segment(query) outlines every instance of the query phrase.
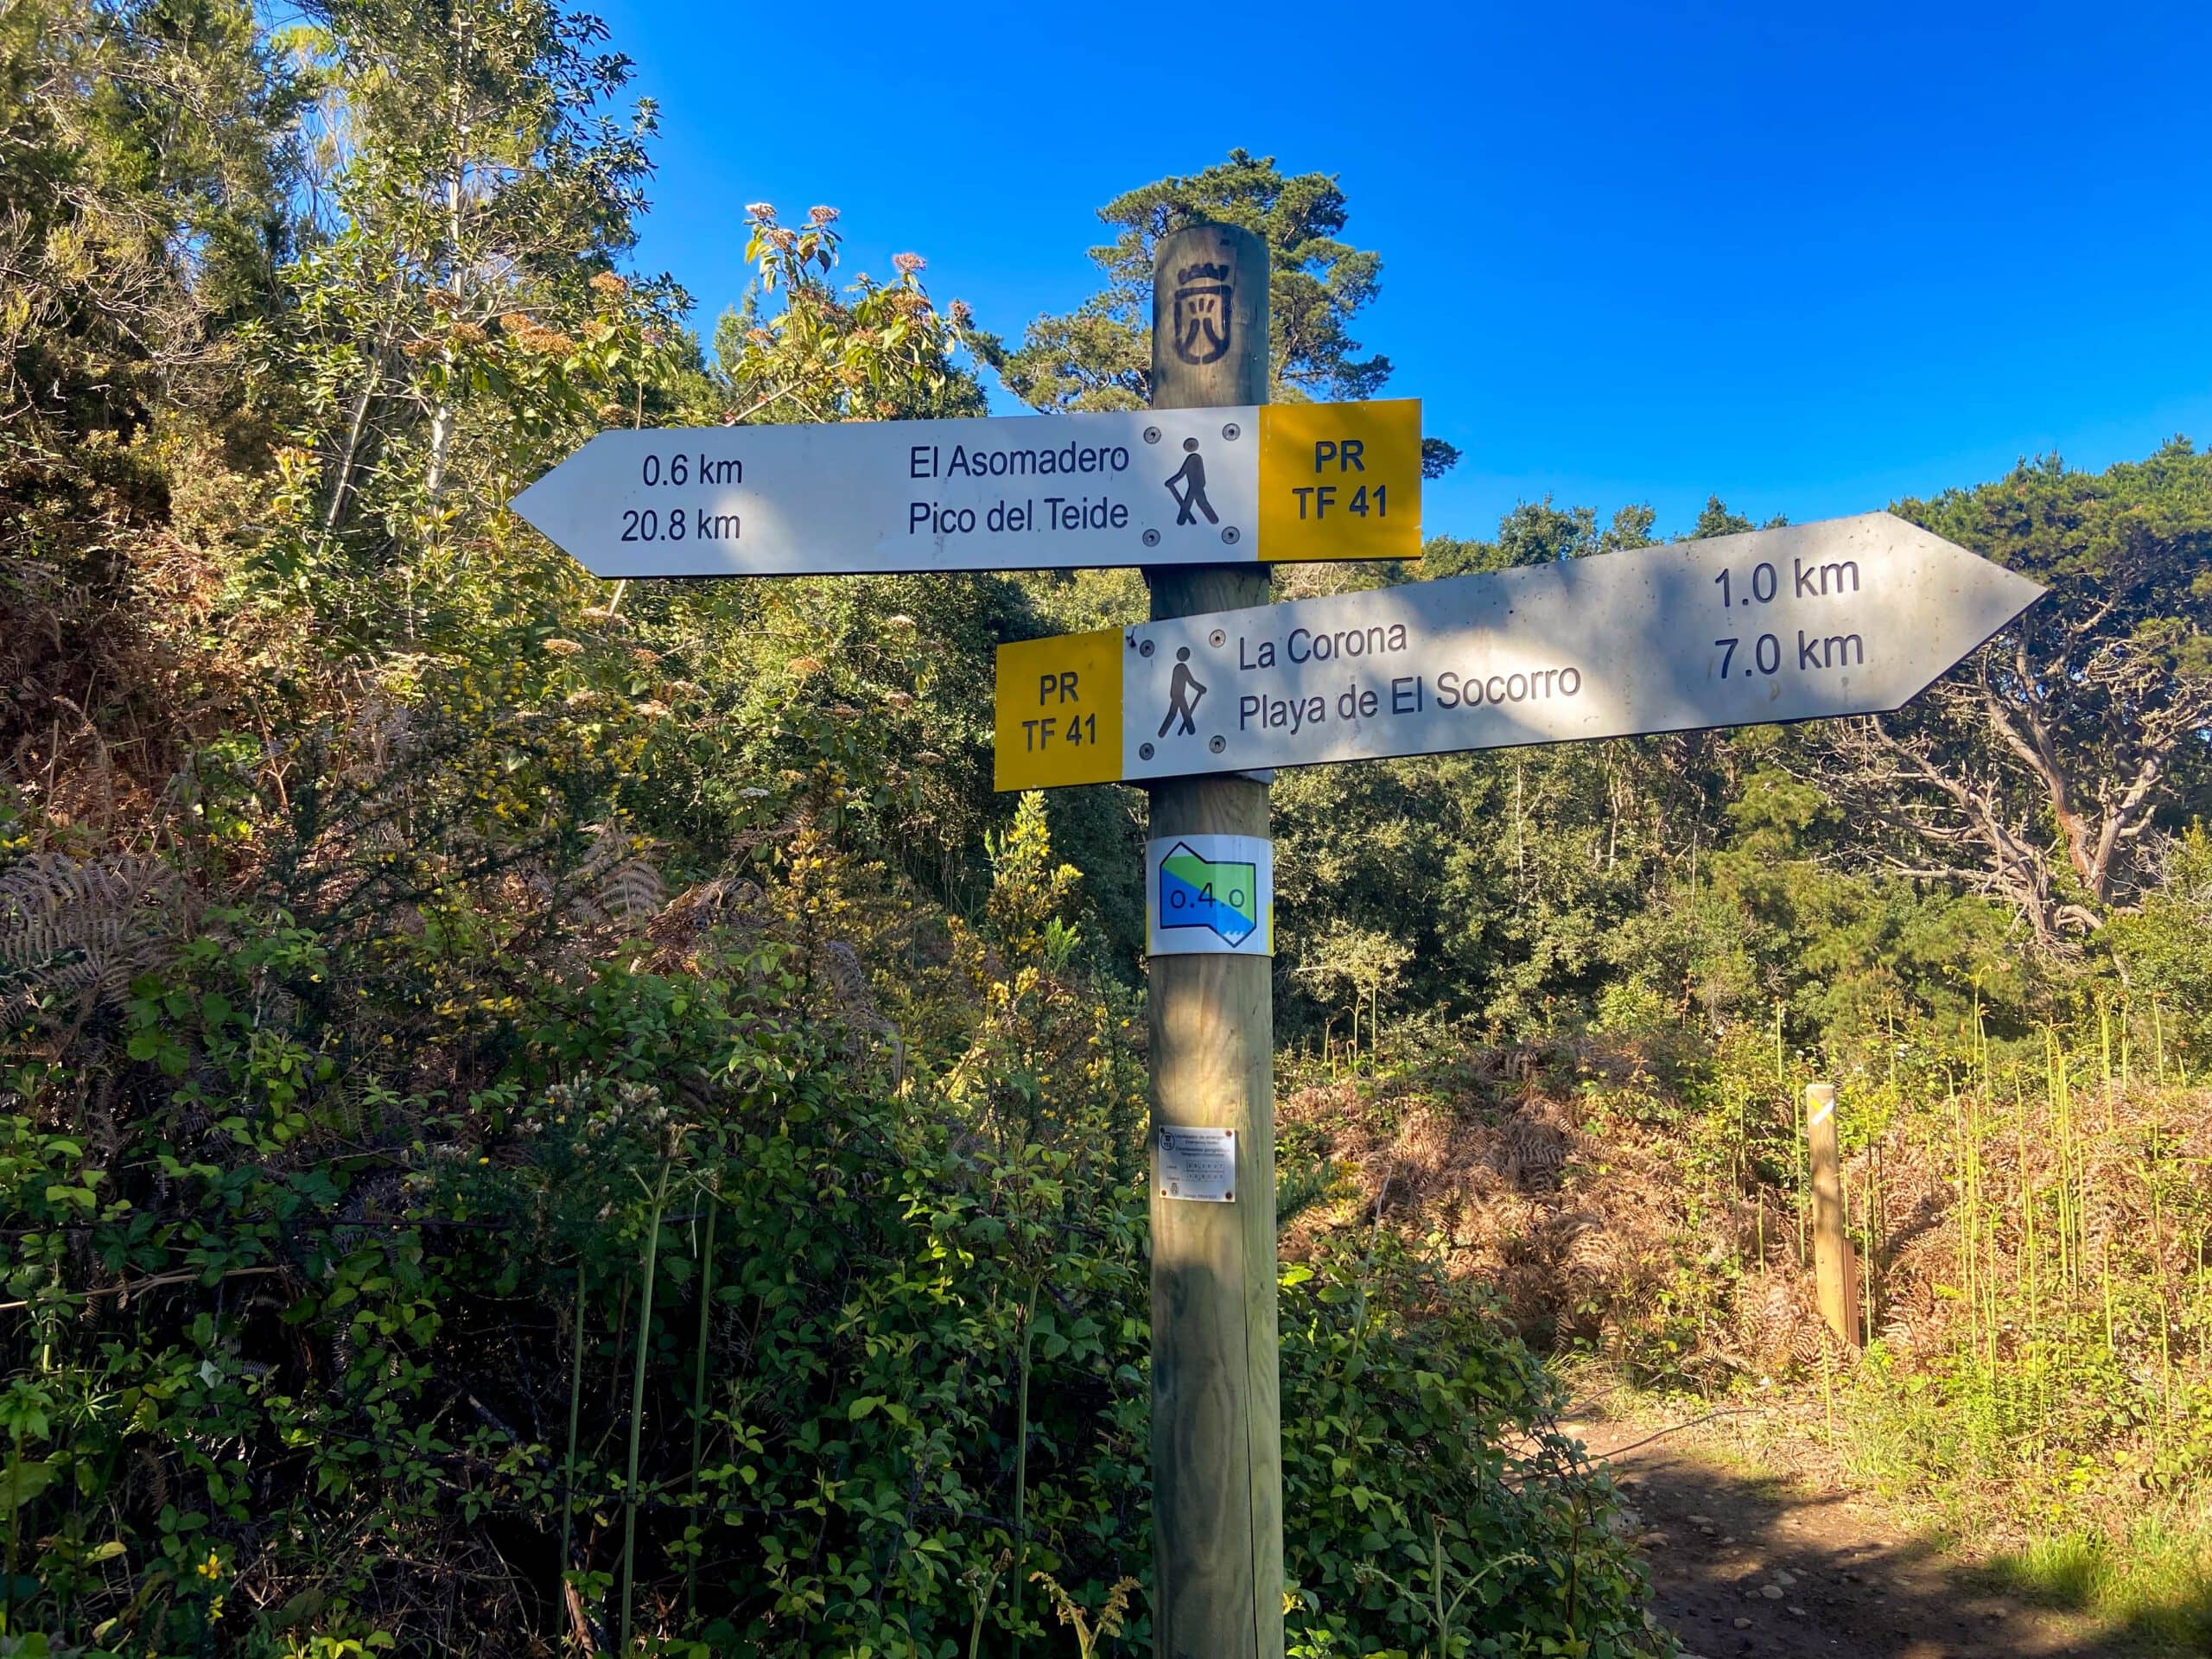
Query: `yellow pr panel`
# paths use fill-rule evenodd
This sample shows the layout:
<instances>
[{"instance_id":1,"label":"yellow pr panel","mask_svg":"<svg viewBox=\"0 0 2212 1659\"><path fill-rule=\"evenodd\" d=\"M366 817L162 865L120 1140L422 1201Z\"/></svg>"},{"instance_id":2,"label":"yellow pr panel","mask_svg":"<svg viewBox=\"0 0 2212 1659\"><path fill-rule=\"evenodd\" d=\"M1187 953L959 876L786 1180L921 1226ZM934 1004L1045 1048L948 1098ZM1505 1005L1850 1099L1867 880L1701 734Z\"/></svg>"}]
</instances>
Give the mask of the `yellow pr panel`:
<instances>
[{"instance_id":1,"label":"yellow pr panel","mask_svg":"<svg viewBox=\"0 0 2212 1659\"><path fill-rule=\"evenodd\" d=\"M1420 401L1414 398L1359 403L1264 405L1260 408L1259 557L1265 562L1414 558L1420 556L1421 486Z\"/></svg>"},{"instance_id":2,"label":"yellow pr panel","mask_svg":"<svg viewBox=\"0 0 2212 1659\"><path fill-rule=\"evenodd\" d=\"M1122 629L1110 628L1084 634L1050 638L1001 645L996 654L995 789L1004 791L1116 780L1122 775Z\"/></svg>"}]
</instances>

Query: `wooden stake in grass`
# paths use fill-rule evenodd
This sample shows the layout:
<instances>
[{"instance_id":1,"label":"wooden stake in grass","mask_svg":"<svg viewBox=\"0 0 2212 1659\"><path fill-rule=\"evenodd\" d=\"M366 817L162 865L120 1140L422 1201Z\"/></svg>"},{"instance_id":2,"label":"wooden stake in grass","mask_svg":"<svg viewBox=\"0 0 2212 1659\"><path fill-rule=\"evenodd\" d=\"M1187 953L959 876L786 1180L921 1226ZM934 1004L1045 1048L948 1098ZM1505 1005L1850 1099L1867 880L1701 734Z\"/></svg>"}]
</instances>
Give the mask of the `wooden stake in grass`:
<instances>
[{"instance_id":1,"label":"wooden stake in grass","mask_svg":"<svg viewBox=\"0 0 2212 1659\"><path fill-rule=\"evenodd\" d=\"M1846 1229L1836 1121L1836 1089L1831 1084L1811 1084L1805 1090L1808 1152L1811 1172L1816 1281L1821 1316L1838 1337L1854 1348L1860 1344L1857 1303L1850 1290L1849 1247Z\"/></svg>"}]
</instances>

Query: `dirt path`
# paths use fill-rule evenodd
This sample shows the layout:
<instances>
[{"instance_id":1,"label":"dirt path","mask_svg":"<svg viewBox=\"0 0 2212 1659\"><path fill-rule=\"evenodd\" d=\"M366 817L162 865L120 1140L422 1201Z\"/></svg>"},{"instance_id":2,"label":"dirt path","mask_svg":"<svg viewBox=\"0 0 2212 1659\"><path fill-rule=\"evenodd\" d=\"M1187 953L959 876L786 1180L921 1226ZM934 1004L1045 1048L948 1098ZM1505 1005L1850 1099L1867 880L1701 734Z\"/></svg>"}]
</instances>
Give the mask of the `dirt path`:
<instances>
[{"instance_id":1,"label":"dirt path","mask_svg":"<svg viewBox=\"0 0 2212 1659\"><path fill-rule=\"evenodd\" d=\"M1978 1589L1957 1563L1839 1495L1749 1472L1676 1433L1653 1437L1653 1426L1586 1416L1566 1425L1612 1473L1629 1497L1653 1583L1655 1612L1691 1653L1712 1659L1777 1655L1817 1659L2118 1659L2083 1624Z\"/></svg>"}]
</instances>

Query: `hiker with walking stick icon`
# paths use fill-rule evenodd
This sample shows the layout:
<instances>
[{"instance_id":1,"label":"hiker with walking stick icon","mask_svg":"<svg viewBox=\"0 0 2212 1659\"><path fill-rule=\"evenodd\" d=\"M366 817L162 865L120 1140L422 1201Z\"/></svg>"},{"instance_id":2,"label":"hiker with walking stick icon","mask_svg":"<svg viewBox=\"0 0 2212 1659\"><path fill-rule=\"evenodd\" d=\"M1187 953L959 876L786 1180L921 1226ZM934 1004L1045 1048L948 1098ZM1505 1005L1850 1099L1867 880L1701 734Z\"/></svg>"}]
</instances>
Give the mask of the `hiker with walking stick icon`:
<instances>
[{"instance_id":1,"label":"hiker with walking stick icon","mask_svg":"<svg viewBox=\"0 0 2212 1659\"><path fill-rule=\"evenodd\" d=\"M1170 706L1156 735L1164 739L1179 717L1182 722L1178 734L1197 734L1194 719L1195 708L1207 690L1189 667L1190 647L1179 647L1176 664L1170 683Z\"/></svg>"},{"instance_id":2,"label":"hiker with walking stick icon","mask_svg":"<svg viewBox=\"0 0 2212 1659\"><path fill-rule=\"evenodd\" d=\"M1208 500L1205 487L1205 471L1197 437L1185 438L1183 447L1187 455L1180 468L1166 481L1166 486L1179 505L1178 525L1195 523L1193 512L1202 513L1209 524L1219 524L1218 517Z\"/></svg>"}]
</instances>

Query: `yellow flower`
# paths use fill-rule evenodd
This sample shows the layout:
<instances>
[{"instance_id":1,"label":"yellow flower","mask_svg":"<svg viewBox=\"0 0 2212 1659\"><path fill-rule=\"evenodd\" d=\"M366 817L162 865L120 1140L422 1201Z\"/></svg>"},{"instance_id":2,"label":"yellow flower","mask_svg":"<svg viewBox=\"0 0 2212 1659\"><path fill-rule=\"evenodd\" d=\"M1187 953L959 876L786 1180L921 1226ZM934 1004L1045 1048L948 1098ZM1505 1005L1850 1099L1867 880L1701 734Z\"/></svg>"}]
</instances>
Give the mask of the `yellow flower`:
<instances>
[{"instance_id":1,"label":"yellow flower","mask_svg":"<svg viewBox=\"0 0 2212 1659\"><path fill-rule=\"evenodd\" d=\"M219 1556L212 1551L207 1557L198 1565L195 1570L199 1576L212 1580L221 1574L221 1566Z\"/></svg>"}]
</instances>

